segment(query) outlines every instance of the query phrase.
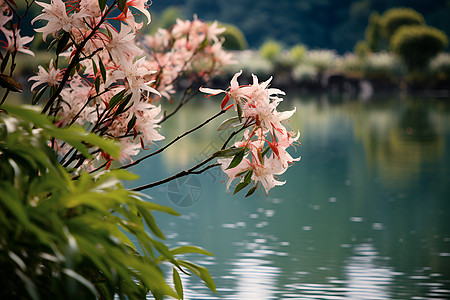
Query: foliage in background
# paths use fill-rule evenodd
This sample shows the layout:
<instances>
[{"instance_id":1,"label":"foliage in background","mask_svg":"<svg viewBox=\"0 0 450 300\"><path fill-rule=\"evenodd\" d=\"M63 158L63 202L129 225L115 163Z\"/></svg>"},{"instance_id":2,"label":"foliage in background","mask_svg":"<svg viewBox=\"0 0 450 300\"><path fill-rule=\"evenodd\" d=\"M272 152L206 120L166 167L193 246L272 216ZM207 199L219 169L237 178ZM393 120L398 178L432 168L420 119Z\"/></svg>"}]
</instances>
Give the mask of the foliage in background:
<instances>
[{"instance_id":1,"label":"foliage in background","mask_svg":"<svg viewBox=\"0 0 450 300\"><path fill-rule=\"evenodd\" d=\"M423 70L428 64L431 59L446 48L448 43L448 40L444 32L436 28L419 25L413 26L404 26L398 29L392 37L390 45L392 51L401 57L407 65L411 72Z\"/></svg>"},{"instance_id":2,"label":"foliage in background","mask_svg":"<svg viewBox=\"0 0 450 300\"><path fill-rule=\"evenodd\" d=\"M231 24L220 24L221 27L225 27L226 29L223 33L219 35L219 37L224 38L223 47L224 49L229 50L245 50L248 48L248 44L246 38L244 34L238 27Z\"/></svg>"},{"instance_id":3,"label":"foliage in background","mask_svg":"<svg viewBox=\"0 0 450 300\"><path fill-rule=\"evenodd\" d=\"M380 16L378 12L374 11L370 15L367 27L365 31L365 39L367 43L367 47L373 52L376 52L380 50L380 46L382 34L381 26L380 21Z\"/></svg>"},{"instance_id":4,"label":"foliage in background","mask_svg":"<svg viewBox=\"0 0 450 300\"><path fill-rule=\"evenodd\" d=\"M380 20L380 25L383 34L389 42L390 40L397 30L403 26L414 25L425 25L425 21L422 15L413 9L404 7L399 7L395 8L392 8L384 12Z\"/></svg>"},{"instance_id":5,"label":"foliage in background","mask_svg":"<svg viewBox=\"0 0 450 300\"><path fill-rule=\"evenodd\" d=\"M277 59L278 59L281 53L282 49L282 45L278 42L274 40L268 40L261 46L259 51L260 51L262 57L268 60L273 62Z\"/></svg>"},{"instance_id":6,"label":"foliage in background","mask_svg":"<svg viewBox=\"0 0 450 300\"><path fill-rule=\"evenodd\" d=\"M5 107L0 116L0 264L3 276L0 285L0 299L113 299L116 294L122 299L145 299L149 289L156 299L162 299L163 294L178 298L183 298L180 282L175 281L175 291L167 284L160 267L161 263L168 261L172 264L175 272L190 272L199 276L214 290L214 284L206 269L186 261L178 259L177 255L189 252L211 255L202 249L190 246L168 249L162 241L165 237L156 224L152 212L156 211L177 215L174 210L142 199L143 195L123 189L120 180L133 180L137 177L125 171L104 172L94 175L83 173L75 180L57 161L53 151L46 144L51 137L62 139L85 152L86 144L97 146L117 157L119 148L111 142L75 127L62 129L54 127L48 119L32 108Z\"/></svg>"}]
</instances>

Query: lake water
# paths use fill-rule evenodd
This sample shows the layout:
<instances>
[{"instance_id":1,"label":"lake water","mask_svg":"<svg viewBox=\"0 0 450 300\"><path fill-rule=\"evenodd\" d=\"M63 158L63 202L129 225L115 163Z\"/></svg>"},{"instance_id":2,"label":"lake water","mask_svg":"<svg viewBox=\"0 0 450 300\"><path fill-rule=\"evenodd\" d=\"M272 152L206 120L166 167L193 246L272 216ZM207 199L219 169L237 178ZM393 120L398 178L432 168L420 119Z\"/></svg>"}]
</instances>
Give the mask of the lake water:
<instances>
[{"instance_id":1,"label":"lake water","mask_svg":"<svg viewBox=\"0 0 450 300\"><path fill-rule=\"evenodd\" d=\"M225 191L224 176L217 168L199 176L192 176L146 191L155 201L175 208L182 216L157 215L158 221L171 246L190 244L201 246L216 255L210 258L193 255L188 258L207 267L215 280L218 292L213 294L196 278L184 277L186 299L450 299L450 98L382 96L361 100L323 95L288 95L283 103L285 110L297 106L297 111L289 125L301 131L301 145L293 155L303 157L280 178L288 183L272 190L267 197L263 191L244 199L245 191L233 196ZM141 164L131 170L141 176L136 185L155 181L202 160L218 148L224 138L215 131L217 123L179 142L158 157ZM168 141L217 112L220 100L215 103L190 103L185 111L165 124L163 132Z\"/></svg>"}]
</instances>

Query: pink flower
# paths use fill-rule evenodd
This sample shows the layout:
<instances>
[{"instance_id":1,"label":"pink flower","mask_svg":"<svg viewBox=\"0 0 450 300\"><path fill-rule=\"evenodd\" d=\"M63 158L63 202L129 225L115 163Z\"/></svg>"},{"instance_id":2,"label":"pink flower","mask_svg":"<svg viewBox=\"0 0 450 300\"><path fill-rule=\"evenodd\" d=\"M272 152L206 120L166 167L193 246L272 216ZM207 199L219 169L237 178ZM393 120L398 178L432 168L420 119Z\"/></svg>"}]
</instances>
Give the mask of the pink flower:
<instances>
[{"instance_id":1,"label":"pink flower","mask_svg":"<svg viewBox=\"0 0 450 300\"><path fill-rule=\"evenodd\" d=\"M42 84L46 84L50 86L57 86L62 77L59 69L55 69L54 67L53 58L50 62L49 69L48 71L41 66L38 66L38 74L29 78L29 81L37 81L32 85L31 90L34 92L35 88Z\"/></svg>"},{"instance_id":2,"label":"pink flower","mask_svg":"<svg viewBox=\"0 0 450 300\"><path fill-rule=\"evenodd\" d=\"M83 12L73 13L69 16L67 13L65 3L61 0L51 0L51 4L36 1L36 5L37 4L43 7L43 13L39 15L32 20L32 24L39 20L44 20L48 21L45 26L34 30L43 33L44 42L48 34L52 34L55 36L61 29L67 32L70 32L72 27L78 28L83 27L83 18L89 16Z\"/></svg>"},{"instance_id":3,"label":"pink flower","mask_svg":"<svg viewBox=\"0 0 450 300\"><path fill-rule=\"evenodd\" d=\"M10 52L14 52L16 51L33 56L34 56L34 54L28 47L24 46L29 43L33 40L34 37L24 37L20 36L20 29L14 32L10 31L6 33L5 32L5 36L7 41L7 45L6 50Z\"/></svg>"}]
</instances>

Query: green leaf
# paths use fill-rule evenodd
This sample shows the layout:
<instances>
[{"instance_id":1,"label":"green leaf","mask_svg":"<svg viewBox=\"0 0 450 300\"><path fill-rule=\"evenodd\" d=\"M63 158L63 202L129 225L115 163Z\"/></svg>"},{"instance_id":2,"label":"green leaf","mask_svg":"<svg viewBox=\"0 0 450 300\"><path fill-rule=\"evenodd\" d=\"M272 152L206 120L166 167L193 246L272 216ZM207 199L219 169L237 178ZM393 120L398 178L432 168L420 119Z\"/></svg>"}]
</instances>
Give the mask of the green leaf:
<instances>
[{"instance_id":1,"label":"green leaf","mask_svg":"<svg viewBox=\"0 0 450 300\"><path fill-rule=\"evenodd\" d=\"M102 12L103 12L104 8L105 10L107 0L98 0L99 7Z\"/></svg>"},{"instance_id":2,"label":"green leaf","mask_svg":"<svg viewBox=\"0 0 450 300\"><path fill-rule=\"evenodd\" d=\"M270 149L270 147L266 147L261 153L261 156L264 157Z\"/></svg>"},{"instance_id":3,"label":"green leaf","mask_svg":"<svg viewBox=\"0 0 450 300\"><path fill-rule=\"evenodd\" d=\"M37 92L33 94L32 99L32 105L33 105L37 104L41 97L48 87L48 85L43 86L38 92Z\"/></svg>"},{"instance_id":4,"label":"green leaf","mask_svg":"<svg viewBox=\"0 0 450 300\"><path fill-rule=\"evenodd\" d=\"M122 91L112 97L109 102L109 109L111 109L113 108L123 100L123 97L126 91L124 90L122 90Z\"/></svg>"},{"instance_id":5,"label":"green leaf","mask_svg":"<svg viewBox=\"0 0 450 300\"><path fill-rule=\"evenodd\" d=\"M92 59L92 63L94 74L94 76L98 73L98 69L94 59Z\"/></svg>"},{"instance_id":6,"label":"green leaf","mask_svg":"<svg viewBox=\"0 0 450 300\"><path fill-rule=\"evenodd\" d=\"M249 182L251 181L251 177L253 174L253 170L249 170L251 171L248 171L244 178L244 182Z\"/></svg>"},{"instance_id":7,"label":"green leaf","mask_svg":"<svg viewBox=\"0 0 450 300\"><path fill-rule=\"evenodd\" d=\"M225 130L230 128L234 128L239 126L243 124L242 123L239 119L238 117L233 117L224 121L218 126L217 131L220 131Z\"/></svg>"},{"instance_id":8,"label":"green leaf","mask_svg":"<svg viewBox=\"0 0 450 300\"><path fill-rule=\"evenodd\" d=\"M77 281L81 284L85 286L87 288L97 297L98 297L98 293L93 284L85 278L71 269L66 268L62 270L62 272L73 279Z\"/></svg>"},{"instance_id":9,"label":"green leaf","mask_svg":"<svg viewBox=\"0 0 450 300\"><path fill-rule=\"evenodd\" d=\"M115 110L114 116L116 116L127 111L131 106L131 105L126 108L126 107L131 99L132 98L132 94L128 94L123 100L120 104L116 111Z\"/></svg>"},{"instance_id":10,"label":"green leaf","mask_svg":"<svg viewBox=\"0 0 450 300\"><path fill-rule=\"evenodd\" d=\"M127 0L118 0L118 6L119 10L125 14L125 11L127 7Z\"/></svg>"},{"instance_id":11,"label":"green leaf","mask_svg":"<svg viewBox=\"0 0 450 300\"><path fill-rule=\"evenodd\" d=\"M239 191L243 189L248 185L251 183L249 182L242 181L244 182L240 182L235 189L234 193L232 194L234 195L239 192Z\"/></svg>"},{"instance_id":12,"label":"green leaf","mask_svg":"<svg viewBox=\"0 0 450 300\"><path fill-rule=\"evenodd\" d=\"M180 299L184 299L183 292L183 288L181 279L177 270L173 267L173 281L175 288L176 291L180 298Z\"/></svg>"},{"instance_id":13,"label":"green leaf","mask_svg":"<svg viewBox=\"0 0 450 300\"><path fill-rule=\"evenodd\" d=\"M87 133L81 126L72 125L71 127L63 128L56 128L45 115L39 113L38 108L34 106L26 106L17 107L6 105L5 104L4 109L13 114L30 121L37 127L43 128L52 137L65 141L74 147L84 155L87 157L91 156L86 145L86 144L98 147L108 153L116 159L120 154L120 147L117 143L94 134Z\"/></svg>"},{"instance_id":14,"label":"green leaf","mask_svg":"<svg viewBox=\"0 0 450 300\"><path fill-rule=\"evenodd\" d=\"M102 76L103 82L106 82L106 69L101 59L99 59L99 61L100 71Z\"/></svg>"},{"instance_id":15,"label":"green leaf","mask_svg":"<svg viewBox=\"0 0 450 300\"><path fill-rule=\"evenodd\" d=\"M151 212L146 210L146 209L141 207L140 209L139 207L139 211L149 228L156 236L164 240L165 240L165 236L164 235L157 225L157 224Z\"/></svg>"},{"instance_id":16,"label":"green leaf","mask_svg":"<svg viewBox=\"0 0 450 300\"><path fill-rule=\"evenodd\" d=\"M170 253L171 251L172 255L176 255L188 253L196 253L205 255L210 256L214 256L213 254L201 248L195 246L191 246L187 245L189 246L181 246L170 249Z\"/></svg>"},{"instance_id":17,"label":"green leaf","mask_svg":"<svg viewBox=\"0 0 450 300\"><path fill-rule=\"evenodd\" d=\"M136 117L134 114L133 116L127 125L127 132L128 132L133 129L136 123Z\"/></svg>"},{"instance_id":18,"label":"green leaf","mask_svg":"<svg viewBox=\"0 0 450 300\"><path fill-rule=\"evenodd\" d=\"M69 40L70 36L69 33L64 31L63 35L59 37L59 41L57 42L56 51L56 55L58 55L67 47Z\"/></svg>"},{"instance_id":19,"label":"green leaf","mask_svg":"<svg viewBox=\"0 0 450 300\"><path fill-rule=\"evenodd\" d=\"M216 152L211 156L213 157L231 157L237 154L242 151L242 148L230 148L228 149L220 150Z\"/></svg>"},{"instance_id":20,"label":"green leaf","mask_svg":"<svg viewBox=\"0 0 450 300\"><path fill-rule=\"evenodd\" d=\"M177 263L182 266L188 269L201 278L205 283L207 285L209 289L216 293L216 285L215 285L214 281L210 275L208 270L205 268L195 264L194 263L182 260L177 260Z\"/></svg>"},{"instance_id":21,"label":"green leaf","mask_svg":"<svg viewBox=\"0 0 450 300\"><path fill-rule=\"evenodd\" d=\"M251 195L256 191L257 187L257 185L254 186L250 189L249 190L245 196L246 197L247 197Z\"/></svg>"},{"instance_id":22,"label":"green leaf","mask_svg":"<svg viewBox=\"0 0 450 300\"><path fill-rule=\"evenodd\" d=\"M237 110L239 122L243 123L242 122L242 114L243 114L241 105L239 104L241 103L237 103Z\"/></svg>"},{"instance_id":23,"label":"green leaf","mask_svg":"<svg viewBox=\"0 0 450 300\"><path fill-rule=\"evenodd\" d=\"M245 155L247 148L242 148L240 152L235 155L230 163L230 164L227 168L227 170L235 167L239 165L242 161Z\"/></svg>"},{"instance_id":24,"label":"green leaf","mask_svg":"<svg viewBox=\"0 0 450 300\"><path fill-rule=\"evenodd\" d=\"M100 77L96 77L94 83L95 89L98 95L99 91L101 82L100 81Z\"/></svg>"}]
</instances>

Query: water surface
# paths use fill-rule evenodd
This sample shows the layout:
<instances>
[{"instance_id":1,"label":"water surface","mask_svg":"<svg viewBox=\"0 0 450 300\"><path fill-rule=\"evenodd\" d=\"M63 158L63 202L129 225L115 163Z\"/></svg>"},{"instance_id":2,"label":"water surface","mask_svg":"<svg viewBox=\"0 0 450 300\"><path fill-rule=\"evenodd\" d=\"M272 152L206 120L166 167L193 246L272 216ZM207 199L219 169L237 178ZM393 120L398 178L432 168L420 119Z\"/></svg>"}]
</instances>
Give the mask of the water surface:
<instances>
[{"instance_id":1,"label":"water surface","mask_svg":"<svg viewBox=\"0 0 450 300\"><path fill-rule=\"evenodd\" d=\"M158 215L158 221L171 246L193 244L211 251L216 256L209 258L194 255L187 258L208 267L218 287L217 294L212 293L196 278L184 277L186 299L450 299L450 98L386 96L362 100L322 95L298 95L288 94L284 109L298 108L289 125L301 131L301 145L293 155L303 157L280 178L287 181L285 186L273 189L268 197L263 191L244 199L244 193L233 196L225 191L224 177L218 169L146 191L156 202L171 206L181 213L181 217ZM161 179L210 155L224 140L212 126L179 143L159 157L137 166L132 170L142 176L137 185ZM165 124L164 133L168 141L191 128L217 111L218 102L202 104L191 103L182 114Z\"/></svg>"}]
</instances>

